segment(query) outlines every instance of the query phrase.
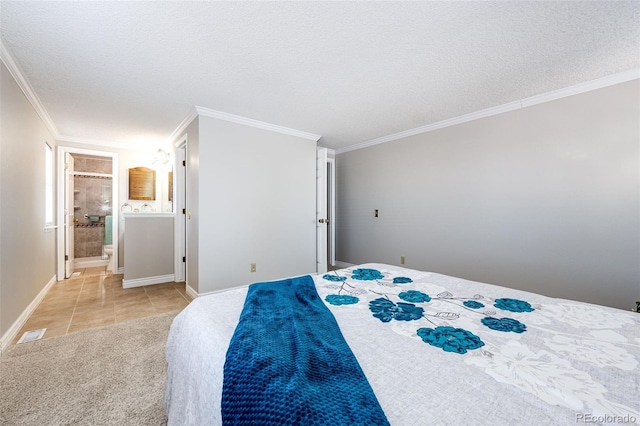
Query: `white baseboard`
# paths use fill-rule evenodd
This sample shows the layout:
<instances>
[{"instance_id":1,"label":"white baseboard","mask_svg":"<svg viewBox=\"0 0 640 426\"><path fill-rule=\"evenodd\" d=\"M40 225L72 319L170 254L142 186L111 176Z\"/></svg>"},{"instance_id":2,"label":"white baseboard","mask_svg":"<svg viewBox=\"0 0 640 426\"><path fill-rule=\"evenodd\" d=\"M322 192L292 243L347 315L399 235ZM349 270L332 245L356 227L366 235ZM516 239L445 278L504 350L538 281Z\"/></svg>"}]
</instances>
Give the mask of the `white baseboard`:
<instances>
[{"instance_id":1,"label":"white baseboard","mask_svg":"<svg viewBox=\"0 0 640 426\"><path fill-rule=\"evenodd\" d=\"M243 288L248 288L250 284L244 284L246 285L242 285L233 287L225 288L208 292L199 294L195 293L200 297L223 292L230 290L238 289Z\"/></svg>"},{"instance_id":2,"label":"white baseboard","mask_svg":"<svg viewBox=\"0 0 640 426\"><path fill-rule=\"evenodd\" d=\"M356 265L354 264L339 261L335 261L333 266L337 266L341 268L348 268Z\"/></svg>"},{"instance_id":3,"label":"white baseboard","mask_svg":"<svg viewBox=\"0 0 640 426\"><path fill-rule=\"evenodd\" d=\"M49 290L56 282L56 276L54 275L39 293L2 337L0 340L0 356L14 339L20 330L24 325L30 316L35 310L44 298Z\"/></svg>"},{"instance_id":4,"label":"white baseboard","mask_svg":"<svg viewBox=\"0 0 640 426\"><path fill-rule=\"evenodd\" d=\"M174 282L175 278L174 273L170 275L158 276L142 278L137 279L123 280L123 288L130 288L143 286L170 282Z\"/></svg>"},{"instance_id":5,"label":"white baseboard","mask_svg":"<svg viewBox=\"0 0 640 426\"><path fill-rule=\"evenodd\" d=\"M230 290L249 287L250 283L249 284L243 285L232 287L216 290L204 293L198 293L192 288L186 285L186 291L189 296L193 299L199 297L218 293ZM346 267L356 266L353 264L335 261L334 266L338 266L342 268L348 268ZM307 274L302 275L318 275L314 272Z\"/></svg>"},{"instance_id":6,"label":"white baseboard","mask_svg":"<svg viewBox=\"0 0 640 426\"><path fill-rule=\"evenodd\" d=\"M187 295L193 299L196 299L199 295L193 288L188 285L186 285L186 291Z\"/></svg>"},{"instance_id":7,"label":"white baseboard","mask_svg":"<svg viewBox=\"0 0 640 426\"><path fill-rule=\"evenodd\" d=\"M74 268L85 268L94 267L107 266L110 260L106 259L103 259L99 256L94 258L81 258L74 260ZM87 260L80 260L85 259Z\"/></svg>"}]
</instances>

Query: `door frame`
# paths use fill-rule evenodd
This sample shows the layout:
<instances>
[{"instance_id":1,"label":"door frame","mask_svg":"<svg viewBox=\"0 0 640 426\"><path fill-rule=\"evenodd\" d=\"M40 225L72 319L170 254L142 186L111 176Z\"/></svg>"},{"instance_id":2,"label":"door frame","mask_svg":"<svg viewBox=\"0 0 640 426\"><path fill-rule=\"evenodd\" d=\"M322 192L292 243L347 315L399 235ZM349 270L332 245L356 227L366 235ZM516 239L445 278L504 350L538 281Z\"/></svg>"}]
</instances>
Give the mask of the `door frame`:
<instances>
[{"instance_id":1,"label":"door frame","mask_svg":"<svg viewBox=\"0 0 640 426\"><path fill-rule=\"evenodd\" d=\"M187 170L186 163L188 143L187 142L188 136L186 134L175 143L173 178L174 182L173 187L173 209L175 217L174 228L174 263L175 281L178 282L184 281L188 286L188 270L187 265L188 259L187 254L186 209ZM187 261L182 261L183 255Z\"/></svg>"},{"instance_id":2,"label":"door frame","mask_svg":"<svg viewBox=\"0 0 640 426\"><path fill-rule=\"evenodd\" d=\"M57 280L61 281L65 279L65 235L66 231L64 226L65 214L65 153L82 154L103 157L110 157L112 162L112 239L114 262L114 273L118 273L119 266L118 265L119 220L120 216L119 211L119 178L118 155L117 153L99 150L87 149L58 145L57 148L57 226Z\"/></svg>"},{"instance_id":3,"label":"door frame","mask_svg":"<svg viewBox=\"0 0 640 426\"><path fill-rule=\"evenodd\" d=\"M75 160L71 153L66 152L64 155L64 218L64 231L63 235L64 241L64 261L65 265L64 269L64 278L70 278L74 271L75 267L75 261L74 257L75 236L74 221L71 221L69 210L73 211L75 217L75 191L74 164Z\"/></svg>"},{"instance_id":4,"label":"door frame","mask_svg":"<svg viewBox=\"0 0 640 426\"><path fill-rule=\"evenodd\" d=\"M316 150L316 239L316 274L323 274L327 272L328 268L328 258L327 254L328 246L327 242L328 236L328 227L326 223L327 217L327 171L328 149L323 147L317 147Z\"/></svg>"},{"instance_id":5,"label":"door frame","mask_svg":"<svg viewBox=\"0 0 640 426\"><path fill-rule=\"evenodd\" d=\"M329 254L328 259L330 266L335 266L336 259L335 254L335 232L336 228L335 219L335 202L336 198L335 189L335 179L336 175L335 166L335 158L328 157L327 162L328 170L327 174L328 188L327 186L328 194L328 204L327 219L329 220L328 233L328 237L329 241L328 246Z\"/></svg>"}]
</instances>

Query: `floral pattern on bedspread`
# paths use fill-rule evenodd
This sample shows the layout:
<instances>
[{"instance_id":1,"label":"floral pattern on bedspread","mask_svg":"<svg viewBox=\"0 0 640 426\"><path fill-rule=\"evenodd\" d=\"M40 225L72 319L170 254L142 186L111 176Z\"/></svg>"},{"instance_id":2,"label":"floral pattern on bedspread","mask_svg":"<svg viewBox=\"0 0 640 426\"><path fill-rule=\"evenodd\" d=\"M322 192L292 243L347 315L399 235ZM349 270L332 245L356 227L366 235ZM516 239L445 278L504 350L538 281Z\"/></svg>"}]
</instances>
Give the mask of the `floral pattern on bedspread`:
<instances>
[{"instance_id":1,"label":"floral pattern on bedspread","mask_svg":"<svg viewBox=\"0 0 640 426\"><path fill-rule=\"evenodd\" d=\"M640 340L637 336L638 322L628 315L619 314L613 309L530 294L536 300L526 300L529 293L449 277L432 280L432 276L445 277L440 275L405 269L382 269L357 267L330 272L316 278L316 285L320 294L331 309L356 309L361 315L383 323L399 335L425 342L424 351L441 350L456 357L463 356L465 364L479 368L495 380L534 395L549 404L563 406L575 411L603 415L633 416L640 421L640 408L610 401L606 381L598 382L592 375L599 369L623 372L634 371L639 365L637 357ZM443 287L447 280L456 281L454 288ZM527 337L532 331L536 336Z\"/></svg>"},{"instance_id":2,"label":"floral pattern on bedspread","mask_svg":"<svg viewBox=\"0 0 640 426\"><path fill-rule=\"evenodd\" d=\"M336 284L327 284L324 288L337 290L337 294L330 294L325 297L325 301L332 305L355 304L359 301L357 295L374 294L382 297L369 301L369 309L376 318L383 322L398 321L416 321L424 319L436 328L422 327L417 329L416 333L425 343L448 352L464 354L469 350L481 348L484 344L480 337L465 329L437 325L439 320L451 321L459 318L460 314L449 310L432 312L429 302L445 301L481 316L480 323L495 331L520 333L526 332L526 325L515 319L506 317L496 318L496 311L492 310L479 311L486 306L477 300L482 300L500 310L517 313L531 312L535 310L527 301L511 298L500 298L493 300L478 294L468 297L456 297L448 291L441 292L433 297L427 293L414 289L402 291L398 293L389 289L395 289L397 285L404 287L415 282L406 276L386 277L378 270L370 268L356 268L351 273L351 280L358 281L376 281L376 287L363 289L348 278L336 273L323 275L323 279ZM403 301L394 302L395 296ZM343 301L346 297L348 302Z\"/></svg>"}]
</instances>

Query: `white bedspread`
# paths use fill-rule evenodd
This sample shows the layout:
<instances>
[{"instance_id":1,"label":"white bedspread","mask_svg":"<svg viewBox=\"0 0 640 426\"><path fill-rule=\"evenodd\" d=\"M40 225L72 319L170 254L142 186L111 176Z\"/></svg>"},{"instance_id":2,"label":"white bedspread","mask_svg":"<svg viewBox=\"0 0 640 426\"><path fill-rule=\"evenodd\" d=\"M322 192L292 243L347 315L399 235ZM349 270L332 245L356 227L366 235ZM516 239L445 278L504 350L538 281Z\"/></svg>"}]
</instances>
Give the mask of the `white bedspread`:
<instances>
[{"instance_id":1,"label":"white bedspread","mask_svg":"<svg viewBox=\"0 0 640 426\"><path fill-rule=\"evenodd\" d=\"M314 277L318 293L331 310L392 425L485 424L498 425L529 424L640 423L640 315L610 308L544 296L437 274L378 264L366 264ZM225 354L243 306L247 288L241 288L198 298L175 318L167 344L168 371L165 392L165 404L171 425L221 425L220 407Z\"/></svg>"}]
</instances>

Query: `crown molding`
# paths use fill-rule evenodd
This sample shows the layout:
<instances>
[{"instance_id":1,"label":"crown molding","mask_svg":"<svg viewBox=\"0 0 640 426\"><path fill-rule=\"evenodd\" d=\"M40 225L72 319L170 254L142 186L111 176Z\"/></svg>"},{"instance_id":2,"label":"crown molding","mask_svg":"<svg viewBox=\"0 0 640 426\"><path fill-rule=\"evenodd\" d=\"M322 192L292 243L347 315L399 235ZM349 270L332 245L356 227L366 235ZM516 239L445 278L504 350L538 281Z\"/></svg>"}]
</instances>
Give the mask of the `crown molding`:
<instances>
[{"instance_id":1,"label":"crown molding","mask_svg":"<svg viewBox=\"0 0 640 426\"><path fill-rule=\"evenodd\" d=\"M75 137L63 135L59 135L56 139L63 146L68 146L64 143L78 144L90 146L93 146L102 150L121 149L121 150L145 152L155 152L158 148L158 146L151 146L147 145L143 146L139 146L136 144L128 143L122 143L79 137Z\"/></svg>"},{"instance_id":2,"label":"crown molding","mask_svg":"<svg viewBox=\"0 0 640 426\"><path fill-rule=\"evenodd\" d=\"M594 80L557 90L534 96L521 100L523 108L583 93L630 81L636 79L640 79L640 67L623 72L607 76Z\"/></svg>"},{"instance_id":3,"label":"crown molding","mask_svg":"<svg viewBox=\"0 0 640 426\"><path fill-rule=\"evenodd\" d=\"M55 139L59 139L60 135L58 130L53 121L29 82L24 73L18 64L9 48L2 37L0 37L0 58L5 65L24 94L42 120L49 131L54 137Z\"/></svg>"},{"instance_id":4,"label":"crown molding","mask_svg":"<svg viewBox=\"0 0 640 426\"><path fill-rule=\"evenodd\" d=\"M587 92L640 78L640 68L630 70L572 86L493 107L412 129L355 144L342 148L336 149L336 154L339 154L372 146L397 140L416 135L492 116L528 107Z\"/></svg>"},{"instance_id":5,"label":"crown molding","mask_svg":"<svg viewBox=\"0 0 640 426\"><path fill-rule=\"evenodd\" d=\"M231 114L197 106L194 107L198 115L227 121L252 127L258 128L310 140L317 142L322 136L305 132L268 123L255 120L244 117Z\"/></svg>"},{"instance_id":6,"label":"crown molding","mask_svg":"<svg viewBox=\"0 0 640 426\"><path fill-rule=\"evenodd\" d=\"M182 134L191 123L198 115L198 111L197 111L196 107L192 107L189 112L187 116L185 117L171 134L169 137L169 142L174 143L178 138L182 136Z\"/></svg>"}]
</instances>

